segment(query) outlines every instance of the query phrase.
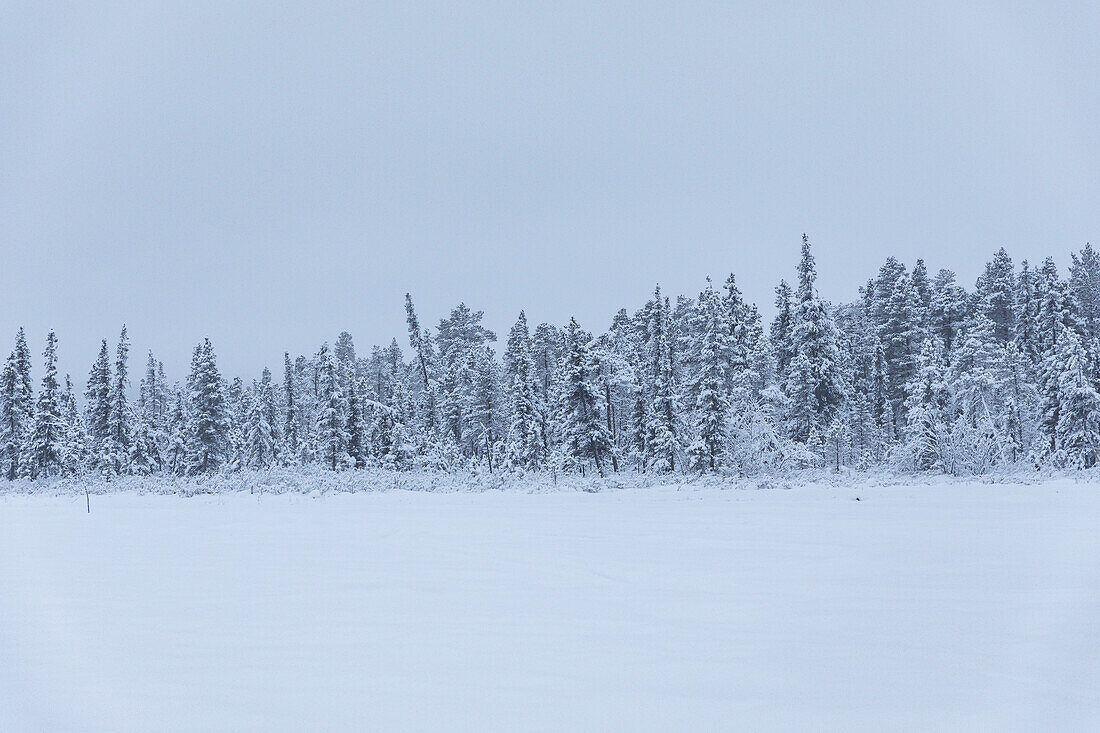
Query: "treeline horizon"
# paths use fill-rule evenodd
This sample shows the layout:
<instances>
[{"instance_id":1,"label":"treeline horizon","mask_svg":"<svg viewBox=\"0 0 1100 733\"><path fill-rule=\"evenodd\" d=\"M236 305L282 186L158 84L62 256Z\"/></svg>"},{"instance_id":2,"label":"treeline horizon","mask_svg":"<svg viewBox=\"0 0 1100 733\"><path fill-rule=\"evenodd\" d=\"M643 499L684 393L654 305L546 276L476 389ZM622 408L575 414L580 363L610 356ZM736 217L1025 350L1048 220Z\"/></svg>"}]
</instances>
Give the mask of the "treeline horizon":
<instances>
[{"instance_id":1,"label":"treeline horizon","mask_svg":"<svg viewBox=\"0 0 1100 733\"><path fill-rule=\"evenodd\" d=\"M387 469L589 472L709 472L749 476L809 467L868 470L880 467L976 476L1000 468L1090 468L1100 460L1100 256L1089 244L1073 254L1065 279L1052 259L1016 266L1003 247L995 253L969 292L946 268L931 275L920 258L911 269L889 256L852 302L834 304L820 298L810 240L804 235L793 286L783 279L775 289L775 318L765 324L756 305L744 301L733 273L719 286L709 280L695 297L662 295L659 285L638 310L620 309L603 333L588 332L579 323L529 325L522 310L497 354L497 335L482 325L483 313L460 303L432 329L422 327L410 294L405 297L407 336L359 355L348 331L310 355L285 354L279 381L267 366L253 379L222 377L209 338L196 346L186 378L171 381L151 351L132 399L129 337L125 325L113 349L105 338L82 386L57 371L58 336L47 333L42 377L35 390L30 349L22 327L0 375L0 474L6 479L161 474L193 475L276 466L314 465L328 470Z\"/></svg>"}]
</instances>

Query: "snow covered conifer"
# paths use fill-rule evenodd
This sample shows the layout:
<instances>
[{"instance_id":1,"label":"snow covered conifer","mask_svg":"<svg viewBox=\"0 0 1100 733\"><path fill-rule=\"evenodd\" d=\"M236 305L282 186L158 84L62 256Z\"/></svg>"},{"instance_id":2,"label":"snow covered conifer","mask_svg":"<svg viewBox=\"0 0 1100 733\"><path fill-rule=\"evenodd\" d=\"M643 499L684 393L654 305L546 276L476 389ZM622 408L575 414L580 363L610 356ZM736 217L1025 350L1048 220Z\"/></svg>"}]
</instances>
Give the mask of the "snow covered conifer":
<instances>
[{"instance_id":1,"label":"snow covered conifer","mask_svg":"<svg viewBox=\"0 0 1100 733\"><path fill-rule=\"evenodd\" d=\"M1023 260L1014 295L1015 299L1014 308L1017 315L1013 340L1024 355L1034 364L1040 360L1040 349L1037 331L1039 321L1038 280L1040 273L1031 269L1027 260Z\"/></svg>"},{"instance_id":2,"label":"snow covered conifer","mask_svg":"<svg viewBox=\"0 0 1100 733\"><path fill-rule=\"evenodd\" d=\"M1015 308L1017 283L1012 261L1003 246L995 253L993 258L986 266L985 271L976 284L976 296L984 313L992 326L991 336L999 344L1007 344L1015 335L1017 314Z\"/></svg>"},{"instance_id":3,"label":"snow covered conifer","mask_svg":"<svg viewBox=\"0 0 1100 733\"><path fill-rule=\"evenodd\" d=\"M930 318L930 327L943 345L944 353L949 357L955 346L955 339L968 313L969 308L967 295L964 289L956 283L955 273L950 270L940 269L932 282L932 298Z\"/></svg>"},{"instance_id":4,"label":"snow covered conifer","mask_svg":"<svg viewBox=\"0 0 1100 733\"><path fill-rule=\"evenodd\" d=\"M590 380L592 364L588 344L588 335L580 328L575 319L571 320L565 331L566 354L564 367L563 402L564 415L563 438L574 464L583 470L584 463L591 458L600 475L604 475L604 462L610 447L610 437L599 415L599 402Z\"/></svg>"},{"instance_id":5,"label":"snow covered conifer","mask_svg":"<svg viewBox=\"0 0 1100 733\"><path fill-rule=\"evenodd\" d=\"M1078 337L1068 329L1061 340L1062 370L1058 387L1059 413L1056 431L1057 457L1061 463L1076 468L1090 468L1096 465L1100 456L1100 398L1087 373L1087 357Z\"/></svg>"},{"instance_id":6,"label":"snow covered conifer","mask_svg":"<svg viewBox=\"0 0 1100 733\"><path fill-rule=\"evenodd\" d=\"M189 433L191 426L191 422L188 409L189 405L182 390L176 390L174 396L170 401L171 405L168 415L165 444L163 452L163 459L166 470L176 475L184 475L190 471L189 457L190 453L189 441Z\"/></svg>"},{"instance_id":7,"label":"snow covered conifer","mask_svg":"<svg viewBox=\"0 0 1100 733\"><path fill-rule=\"evenodd\" d=\"M0 383L0 456L3 462L3 474L12 480L23 472L23 459L26 454L27 437L31 427L33 414L33 399L30 372L30 355L23 328L17 331L15 346L5 365Z\"/></svg>"},{"instance_id":8,"label":"snow covered conifer","mask_svg":"<svg viewBox=\"0 0 1100 733\"><path fill-rule=\"evenodd\" d=\"M914 299L914 306L915 310L913 318L916 327L920 334L922 342L931 325L933 290L924 259L917 258L910 277Z\"/></svg>"},{"instance_id":9,"label":"snow covered conifer","mask_svg":"<svg viewBox=\"0 0 1100 733\"><path fill-rule=\"evenodd\" d=\"M61 456L62 474L72 476L82 476L87 468L89 459L87 445L87 437L82 417L73 392L73 386L70 377L66 374L65 385L65 390L62 397L62 413L64 425L64 437Z\"/></svg>"},{"instance_id":10,"label":"snow covered conifer","mask_svg":"<svg viewBox=\"0 0 1100 733\"><path fill-rule=\"evenodd\" d=\"M907 423L905 437L908 456L917 470L926 470L935 466L940 458L940 449L949 427L951 404L951 396L944 371L942 347L930 337L924 341L915 376L907 388Z\"/></svg>"},{"instance_id":11,"label":"snow covered conifer","mask_svg":"<svg viewBox=\"0 0 1100 733\"><path fill-rule=\"evenodd\" d=\"M139 385L139 409L148 424L158 430L163 428L168 410L168 386L165 379L163 363L156 360L151 349L148 354L145 374Z\"/></svg>"},{"instance_id":12,"label":"snow covered conifer","mask_svg":"<svg viewBox=\"0 0 1100 733\"><path fill-rule=\"evenodd\" d=\"M777 383L781 386L785 385L788 375L790 364L794 354L794 345L792 339L795 314L791 288L785 280L781 280L775 291L776 297L775 301L776 315L771 325L770 334L770 342L774 356Z\"/></svg>"},{"instance_id":13,"label":"snow covered conifer","mask_svg":"<svg viewBox=\"0 0 1100 733\"><path fill-rule=\"evenodd\" d=\"M98 462L102 446L108 435L111 409L111 378L109 353L107 340L103 338L99 354L90 371L85 395L87 403L86 424L90 442L89 446Z\"/></svg>"},{"instance_id":14,"label":"snow covered conifer","mask_svg":"<svg viewBox=\"0 0 1100 733\"><path fill-rule=\"evenodd\" d=\"M534 468L540 465L543 453L543 440L539 418L539 400L535 378L535 369L529 330L525 313L521 311L516 323L510 332L504 357L504 380L508 395L509 418L506 451L506 459L511 466L521 468Z\"/></svg>"},{"instance_id":15,"label":"snow covered conifer","mask_svg":"<svg viewBox=\"0 0 1100 733\"><path fill-rule=\"evenodd\" d=\"M137 475L150 475L160 470L162 463L160 430L152 423L152 417L147 415L143 412L135 416L133 421L130 444L127 460L128 472Z\"/></svg>"},{"instance_id":16,"label":"snow covered conifer","mask_svg":"<svg viewBox=\"0 0 1100 733\"><path fill-rule=\"evenodd\" d=\"M247 411L245 431L245 453L244 464L251 468L267 468L275 463L276 441L274 431L270 420L273 413L273 399L270 370L264 368L264 381L252 385L247 402L248 407Z\"/></svg>"},{"instance_id":17,"label":"snow covered conifer","mask_svg":"<svg viewBox=\"0 0 1100 733\"><path fill-rule=\"evenodd\" d=\"M300 452L298 427L300 418L296 402L296 396L295 373L288 352L284 352L284 377L283 386L285 414L282 433L282 447L280 451L283 463L289 465L298 462Z\"/></svg>"},{"instance_id":18,"label":"snow covered conifer","mask_svg":"<svg viewBox=\"0 0 1100 733\"><path fill-rule=\"evenodd\" d=\"M822 437L845 399L844 383L840 368L840 354L835 324L826 306L818 296L815 285L816 271L807 236L803 234L802 258L799 268L798 306L792 334L794 349L786 390L789 401L787 420L789 435L796 441L807 443L812 436Z\"/></svg>"},{"instance_id":19,"label":"snow covered conifer","mask_svg":"<svg viewBox=\"0 0 1100 733\"><path fill-rule=\"evenodd\" d=\"M418 393L421 412L421 428L427 436L434 437L437 429L436 414L438 407L434 357L431 340L426 331L422 329L416 314L410 294L406 293L405 304L407 324L413 361L418 378L417 382L421 388Z\"/></svg>"},{"instance_id":20,"label":"snow covered conifer","mask_svg":"<svg viewBox=\"0 0 1100 733\"><path fill-rule=\"evenodd\" d=\"M318 407L315 430L318 456L324 466L335 471L349 466L353 462L347 452L348 438L346 430L346 418L347 402L340 389L338 368L334 356L325 343L318 354Z\"/></svg>"},{"instance_id":21,"label":"snow covered conifer","mask_svg":"<svg viewBox=\"0 0 1100 733\"><path fill-rule=\"evenodd\" d=\"M364 415L364 402L367 392L365 378L360 378L354 382L348 392L346 401L347 407L346 428L347 438L347 453L351 460L350 466L357 468L361 468L365 466L370 453L367 436L367 427Z\"/></svg>"},{"instance_id":22,"label":"snow covered conifer","mask_svg":"<svg viewBox=\"0 0 1100 733\"><path fill-rule=\"evenodd\" d=\"M1069 274L1068 295L1076 312L1082 340L1082 346L1087 354L1096 347L1096 341L1100 339L1100 254L1087 242L1080 252L1071 254L1072 261Z\"/></svg>"},{"instance_id":23,"label":"snow covered conifer","mask_svg":"<svg viewBox=\"0 0 1100 733\"><path fill-rule=\"evenodd\" d=\"M62 411L60 388L57 378L57 338L53 330L48 333L46 347L44 352L45 362L45 370L42 380L42 386L37 399L29 448L29 460L26 466L26 474L31 478L35 478L58 475L61 471L65 435Z\"/></svg>"},{"instance_id":24,"label":"snow covered conifer","mask_svg":"<svg viewBox=\"0 0 1100 733\"><path fill-rule=\"evenodd\" d=\"M109 394L109 403L107 421L107 433L100 450L102 468L110 474L120 474L128 471L132 429L131 413L126 394L129 385L127 364L129 345L127 329L123 326L116 352L115 368Z\"/></svg>"},{"instance_id":25,"label":"snow covered conifer","mask_svg":"<svg viewBox=\"0 0 1100 733\"><path fill-rule=\"evenodd\" d=\"M187 472L193 474L209 473L220 467L227 458L227 429L226 398L210 340L206 338L194 350L188 384L189 406L187 437Z\"/></svg>"},{"instance_id":26,"label":"snow covered conifer","mask_svg":"<svg viewBox=\"0 0 1100 733\"><path fill-rule=\"evenodd\" d=\"M729 347L728 340L729 327L724 318L719 298L708 280L707 288L701 292L696 302L692 328L699 334L696 358L698 370L693 386L695 401L693 440L688 452L697 468L713 471L721 467L725 456L730 405L726 381L726 355Z\"/></svg>"},{"instance_id":27,"label":"snow covered conifer","mask_svg":"<svg viewBox=\"0 0 1100 733\"><path fill-rule=\"evenodd\" d=\"M917 355L922 335L917 316L918 300L911 280L903 264L893 257L889 257L881 268L873 286L871 319L884 349L887 393L897 425L891 427L891 432L895 434L905 419L905 387L913 377Z\"/></svg>"},{"instance_id":28,"label":"snow covered conifer","mask_svg":"<svg viewBox=\"0 0 1100 733\"><path fill-rule=\"evenodd\" d=\"M651 400L646 429L649 468L657 472L670 472L676 469L676 457L679 447L677 420L679 410L672 359L671 331L669 300L662 297L658 285L654 296L648 352L650 362Z\"/></svg>"}]
</instances>

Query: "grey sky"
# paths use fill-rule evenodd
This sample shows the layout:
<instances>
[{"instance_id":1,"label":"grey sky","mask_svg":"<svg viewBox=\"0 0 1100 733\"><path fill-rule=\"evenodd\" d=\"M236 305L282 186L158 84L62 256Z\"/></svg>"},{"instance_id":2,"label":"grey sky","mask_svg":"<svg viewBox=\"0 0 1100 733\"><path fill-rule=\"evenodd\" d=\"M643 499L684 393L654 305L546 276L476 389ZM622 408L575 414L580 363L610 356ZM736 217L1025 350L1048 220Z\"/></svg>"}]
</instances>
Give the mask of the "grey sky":
<instances>
[{"instance_id":1,"label":"grey sky","mask_svg":"<svg viewBox=\"0 0 1100 733\"><path fill-rule=\"evenodd\" d=\"M427 325L461 299L486 311L488 326L504 332L522 306L533 321L578 319L590 329L604 329L619 306L637 307L658 280L667 291L696 293L706 277L736 272L747 296L770 312L771 289L794 270L802 231L814 241L824 296L848 300L887 254L955 269L968 287L993 249L1004 244L1016 260L1054 254L1063 267L1070 251L1100 237L1100 14L1096 4L913 3L906 10L844 2L845 10L790 3L423 3L227 3L82 3L0 2L0 347L5 355L17 325L25 325L36 356L51 325L59 332L63 364L82 384L100 339L129 324L137 370L152 347L178 379L197 339L212 337L224 372L254 376L265 364L278 369L283 349L305 353L347 328L361 349L396 335L405 346L402 298L410 290Z\"/></svg>"}]
</instances>

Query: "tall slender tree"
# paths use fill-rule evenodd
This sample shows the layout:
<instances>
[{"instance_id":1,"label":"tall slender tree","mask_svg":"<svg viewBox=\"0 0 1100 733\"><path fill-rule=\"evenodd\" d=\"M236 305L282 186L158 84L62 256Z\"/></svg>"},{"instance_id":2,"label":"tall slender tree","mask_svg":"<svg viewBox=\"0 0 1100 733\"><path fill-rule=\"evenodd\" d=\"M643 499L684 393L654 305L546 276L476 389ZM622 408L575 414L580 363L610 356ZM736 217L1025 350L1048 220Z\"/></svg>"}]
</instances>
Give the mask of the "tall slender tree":
<instances>
[{"instance_id":1,"label":"tall slender tree","mask_svg":"<svg viewBox=\"0 0 1100 733\"><path fill-rule=\"evenodd\" d=\"M33 419L33 430L29 445L29 459L25 463L25 472L28 477L33 478L58 475L61 471L64 448L65 432L62 411L60 388L57 377L57 337L52 329L48 334L44 353L45 369Z\"/></svg>"}]
</instances>

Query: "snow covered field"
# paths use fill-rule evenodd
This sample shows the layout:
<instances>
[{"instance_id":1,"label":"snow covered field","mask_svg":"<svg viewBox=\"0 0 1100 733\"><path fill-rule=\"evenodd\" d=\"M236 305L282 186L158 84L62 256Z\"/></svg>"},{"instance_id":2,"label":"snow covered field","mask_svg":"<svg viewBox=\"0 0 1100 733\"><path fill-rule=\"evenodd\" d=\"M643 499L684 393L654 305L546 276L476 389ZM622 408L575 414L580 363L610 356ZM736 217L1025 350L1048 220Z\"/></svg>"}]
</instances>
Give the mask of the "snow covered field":
<instances>
[{"instance_id":1,"label":"snow covered field","mask_svg":"<svg viewBox=\"0 0 1100 733\"><path fill-rule=\"evenodd\" d=\"M790 489L633 489L595 493L423 493L396 491L363 494L158 496L128 493L93 496L90 516L81 497L0 495L0 730L883 730L1096 730L1100 718L1100 486L1062 480L1034 486L975 485Z\"/></svg>"}]
</instances>

